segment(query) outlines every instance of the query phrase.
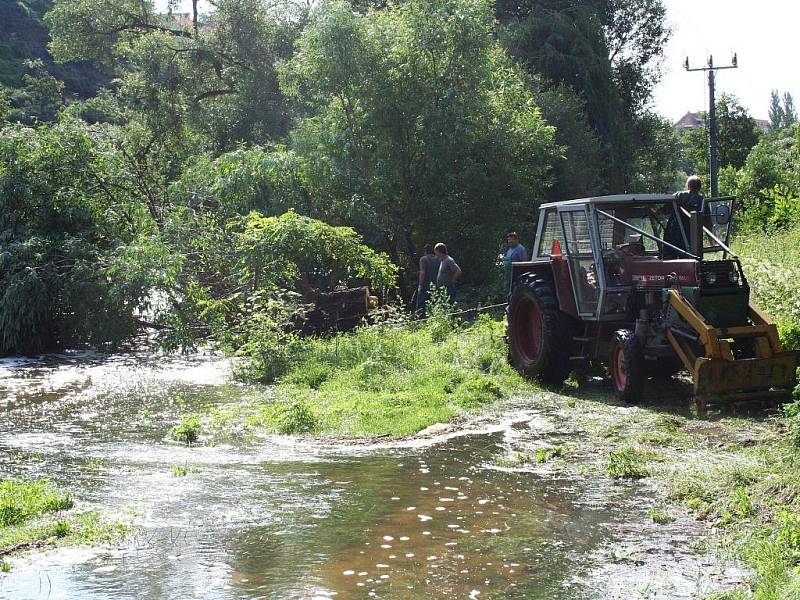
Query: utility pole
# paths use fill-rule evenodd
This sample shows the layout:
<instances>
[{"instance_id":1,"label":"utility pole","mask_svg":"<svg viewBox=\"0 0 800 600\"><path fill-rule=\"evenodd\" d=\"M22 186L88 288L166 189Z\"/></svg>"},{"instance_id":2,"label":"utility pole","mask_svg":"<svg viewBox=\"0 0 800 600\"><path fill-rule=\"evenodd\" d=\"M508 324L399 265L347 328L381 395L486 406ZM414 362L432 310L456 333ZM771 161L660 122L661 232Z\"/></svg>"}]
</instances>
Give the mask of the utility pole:
<instances>
[{"instance_id":1,"label":"utility pole","mask_svg":"<svg viewBox=\"0 0 800 600\"><path fill-rule=\"evenodd\" d=\"M714 66L713 55L708 57L707 66L695 68L690 68L688 56L685 60L684 67L688 72L695 72L699 71L708 72L709 104L708 121L710 165L711 197L718 197L718 157L715 88L716 71L727 69L734 69L738 68L738 58L735 52L730 65L722 66Z\"/></svg>"}]
</instances>

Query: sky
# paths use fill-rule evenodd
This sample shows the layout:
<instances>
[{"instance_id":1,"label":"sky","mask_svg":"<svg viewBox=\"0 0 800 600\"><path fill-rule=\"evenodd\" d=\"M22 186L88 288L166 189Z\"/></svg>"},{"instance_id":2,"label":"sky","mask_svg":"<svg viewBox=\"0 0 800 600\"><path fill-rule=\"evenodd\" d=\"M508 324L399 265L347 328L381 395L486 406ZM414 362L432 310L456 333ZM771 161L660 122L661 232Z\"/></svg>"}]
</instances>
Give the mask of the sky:
<instances>
[{"instance_id":1,"label":"sky","mask_svg":"<svg viewBox=\"0 0 800 600\"><path fill-rule=\"evenodd\" d=\"M674 29L672 38L666 50L665 75L655 92L655 109L670 120L676 121L688 111L707 110L708 103L707 80L703 73L687 73L683 68L683 61L688 55L691 66L703 66L709 54L713 54L715 64L729 64L734 50L738 55L739 69L718 72L716 93L731 93L737 96L753 117L767 119L770 90L790 91L800 106L800 72L794 54L800 32L800 1L791 0L664 0L668 13L668 18Z\"/></svg>"},{"instance_id":2,"label":"sky","mask_svg":"<svg viewBox=\"0 0 800 600\"><path fill-rule=\"evenodd\" d=\"M791 50L798 45L790 41L800 36L800 0L665 0L668 20L673 28L673 34L666 50L664 77L655 90L654 105L656 111L675 122L688 111L708 110L707 80L703 73L687 73L683 68L683 61L688 56L692 66L703 66L712 53L716 64L729 64L734 51L738 54L739 69L718 72L717 93L733 93L755 118L767 119L770 91L777 88L781 94L788 90L796 99L796 105L800 107L800 71ZM191 6L191 0L180 0L185 11ZM156 5L166 7L167 0L156 0Z\"/></svg>"}]
</instances>

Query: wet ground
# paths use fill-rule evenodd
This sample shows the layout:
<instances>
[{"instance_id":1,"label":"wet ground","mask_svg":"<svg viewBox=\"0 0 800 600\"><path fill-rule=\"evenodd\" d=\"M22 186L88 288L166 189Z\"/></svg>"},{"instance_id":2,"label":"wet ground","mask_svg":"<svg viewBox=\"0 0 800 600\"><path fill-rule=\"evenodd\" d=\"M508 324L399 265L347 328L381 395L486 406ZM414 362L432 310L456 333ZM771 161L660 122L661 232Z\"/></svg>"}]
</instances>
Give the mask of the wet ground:
<instances>
[{"instance_id":1,"label":"wet ground","mask_svg":"<svg viewBox=\"0 0 800 600\"><path fill-rule=\"evenodd\" d=\"M703 526L685 516L668 525L653 524L646 511L659 501L660 491L647 481L618 483L581 467L579 453L570 468L555 471L543 465L518 469L498 468L497 458L524 444L568 444L580 441L532 399L519 400L458 434L396 443L351 446L285 438L236 439L187 447L170 442L166 434L181 415L249 397L260 390L229 384L225 362L211 356L172 360L145 355L106 357L71 355L32 361L0 360L0 477L47 477L73 493L79 510L93 509L131 524L134 532L117 548L67 549L13 557L13 571L0 575L0 598L214 598L555 598L698 598L743 575L705 550ZM172 465L191 467L189 475L175 478Z\"/></svg>"}]
</instances>

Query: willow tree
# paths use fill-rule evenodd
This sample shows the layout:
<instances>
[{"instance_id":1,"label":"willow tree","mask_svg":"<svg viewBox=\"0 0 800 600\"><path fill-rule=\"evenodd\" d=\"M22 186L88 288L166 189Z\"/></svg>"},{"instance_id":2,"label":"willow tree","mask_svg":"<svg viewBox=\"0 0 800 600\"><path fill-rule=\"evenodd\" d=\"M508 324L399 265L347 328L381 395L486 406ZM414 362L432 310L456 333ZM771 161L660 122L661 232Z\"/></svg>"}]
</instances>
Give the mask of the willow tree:
<instances>
[{"instance_id":1,"label":"willow tree","mask_svg":"<svg viewBox=\"0 0 800 600\"><path fill-rule=\"evenodd\" d=\"M33 353L85 343L117 342L132 334L136 327L134 311L145 303L149 284L141 279L156 274L140 270L132 277L118 273L112 275L120 249L135 240L147 227L148 220L141 206L130 199L126 175L111 144L107 145L99 132L76 120L65 119L54 125L43 124L36 128L9 125L0 131L0 353ZM134 253L140 257L143 251L139 247Z\"/></svg>"},{"instance_id":2,"label":"willow tree","mask_svg":"<svg viewBox=\"0 0 800 600\"><path fill-rule=\"evenodd\" d=\"M626 190L650 174L637 173L638 155L659 150L641 143L658 138L658 129L644 133L644 129L655 125L648 110L653 88L659 79L665 44L670 34L663 0L496 0L496 12L501 25L501 38L511 54L530 72L539 76L552 89L571 90L584 105L587 119L597 137L604 157L602 175L607 190L617 192ZM585 153L569 142L572 155L581 156Z\"/></svg>"},{"instance_id":3,"label":"willow tree","mask_svg":"<svg viewBox=\"0 0 800 600\"><path fill-rule=\"evenodd\" d=\"M283 97L278 88L275 63L290 56L293 40L302 24L302 13L286 8L273 8L261 0L220 0L213 3L214 10L205 15L198 12L198 2L194 2L189 20L158 11L151 0L57 0L46 18L51 27L51 52L58 61L90 60L105 66L120 78L120 97L156 136L175 135L174 144L187 127L202 135L213 150L220 151L231 148L241 141L266 141L280 138L287 132L288 116ZM196 151L197 139L187 142Z\"/></svg>"},{"instance_id":4,"label":"willow tree","mask_svg":"<svg viewBox=\"0 0 800 600\"><path fill-rule=\"evenodd\" d=\"M479 280L488 275L503 230L528 222L537 201L541 199L555 157L554 130L545 123L521 73L495 41L493 8L488 0L446 0L434 3L421 0L410 1L358 15L345 2L324 2L312 12L310 23L298 42L298 52L284 71L283 89L304 104L308 115L299 120L292 137L295 150L308 161L310 187L331 199L331 210L347 213L373 239L385 245L398 263L408 265L424 242L447 241L469 274Z\"/></svg>"}]
</instances>

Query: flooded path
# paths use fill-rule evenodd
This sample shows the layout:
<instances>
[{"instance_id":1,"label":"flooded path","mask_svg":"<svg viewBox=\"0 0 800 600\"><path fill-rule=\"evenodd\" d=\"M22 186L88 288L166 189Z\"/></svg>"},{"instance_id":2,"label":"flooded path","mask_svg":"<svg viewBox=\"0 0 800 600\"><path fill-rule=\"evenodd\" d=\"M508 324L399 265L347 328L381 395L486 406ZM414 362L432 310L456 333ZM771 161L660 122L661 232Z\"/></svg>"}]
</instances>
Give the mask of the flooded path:
<instances>
[{"instance_id":1,"label":"flooded path","mask_svg":"<svg viewBox=\"0 0 800 600\"><path fill-rule=\"evenodd\" d=\"M527 402L476 422L474 432L411 443L347 447L277 438L244 439L189 447L173 444L165 436L181 415L248 398L259 390L229 384L224 363L211 356L169 360L141 354L107 357L78 355L33 361L0 360L0 477L47 477L73 494L78 510L93 509L132 524L134 533L118 548L62 549L12 558L13 570L0 576L0 598L148 598L481 598L694 598L708 593L741 574L702 549L703 529L688 517L667 525L654 525L646 513L660 493L647 482L617 483L599 475L582 473L581 465L559 473L541 466L518 469L497 468L497 458L522 442L571 443L571 435L552 427L553 417L536 413ZM175 478L172 465L190 467L189 475Z\"/></svg>"}]
</instances>

